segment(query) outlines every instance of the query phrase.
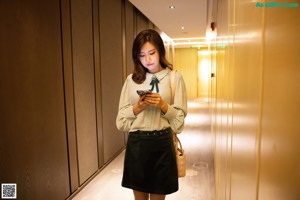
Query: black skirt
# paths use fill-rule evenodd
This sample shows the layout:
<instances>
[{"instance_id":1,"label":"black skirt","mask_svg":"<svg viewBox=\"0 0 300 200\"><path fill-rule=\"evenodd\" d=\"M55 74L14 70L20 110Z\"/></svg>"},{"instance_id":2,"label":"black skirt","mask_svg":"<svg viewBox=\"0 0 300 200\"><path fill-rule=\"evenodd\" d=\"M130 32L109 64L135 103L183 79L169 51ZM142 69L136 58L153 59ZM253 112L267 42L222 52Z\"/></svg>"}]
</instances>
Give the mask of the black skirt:
<instances>
[{"instance_id":1,"label":"black skirt","mask_svg":"<svg viewBox=\"0 0 300 200\"><path fill-rule=\"evenodd\" d=\"M142 131L130 132L129 135L126 150L124 164L124 169L123 173L122 186L128 188L138 191L154 194L169 194L178 191L178 176L175 152L172 136L170 129L158 131Z\"/></svg>"}]
</instances>

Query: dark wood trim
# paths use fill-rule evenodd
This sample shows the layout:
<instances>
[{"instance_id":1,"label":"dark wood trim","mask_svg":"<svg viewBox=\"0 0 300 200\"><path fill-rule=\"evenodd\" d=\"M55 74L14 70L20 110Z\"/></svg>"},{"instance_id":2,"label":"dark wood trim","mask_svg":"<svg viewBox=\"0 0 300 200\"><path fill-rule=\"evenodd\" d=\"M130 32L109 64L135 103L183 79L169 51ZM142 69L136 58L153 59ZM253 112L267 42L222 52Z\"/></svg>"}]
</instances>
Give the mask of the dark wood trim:
<instances>
[{"instance_id":1,"label":"dark wood trim","mask_svg":"<svg viewBox=\"0 0 300 200\"><path fill-rule=\"evenodd\" d=\"M65 107L66 117L67 136L68 148L68 156L71 191L71 193L75 191L79 186L79 175L78 164L77 145L75 113L74 92L74 84L72 54L72 46L71 23L71 15L70 0L61 0L61 18L62 40L63 66L64 78Z\"/></svg>"},{"instance_id":2,"label":"dark wood trim","mask_svg":"<svg viewBox=\"0 0 300 200\"><path fill-rule=\"evenodd\" d=\"M101 64L100 47L101 49L100 42L100 33L99 6L99 0L93 0L93 27L94 49L94 57L95 79L95 85L96 117L97 134L98 146L98 168L102 167L104 163L104 150L103 137L102 106L102 98L101 93L102 95L101 86Z\"/></svg>"},{"instance_id":3,"label":"dark wood trim","mask_svg":"<svg viewBox=\"0 0 300 200\"><path fill-rule=\"evenodd\" d=\"M125 150L125 147L124 147L122 148L121 148L119 152L118 152L113 156L112 156L110 160L109 160L91 176L88 180L79 187L77 189L74 193L69 196L66 200L71 200L83 189L103 170L117 157Z\"/></svg>"},{"instance_id":4,"label":"dark wood trim","mask_svg":"<svg viewBox=\"0 0 300 200\"><path fill-rule=\"evenodd\" d=\"M123 83L126 80L127 74L126 59L127 61L126 50L126 19L125 4L125 0L122 0L121 14L122 20L122 69L123 79Z\"/></svg>"}]
</instances>

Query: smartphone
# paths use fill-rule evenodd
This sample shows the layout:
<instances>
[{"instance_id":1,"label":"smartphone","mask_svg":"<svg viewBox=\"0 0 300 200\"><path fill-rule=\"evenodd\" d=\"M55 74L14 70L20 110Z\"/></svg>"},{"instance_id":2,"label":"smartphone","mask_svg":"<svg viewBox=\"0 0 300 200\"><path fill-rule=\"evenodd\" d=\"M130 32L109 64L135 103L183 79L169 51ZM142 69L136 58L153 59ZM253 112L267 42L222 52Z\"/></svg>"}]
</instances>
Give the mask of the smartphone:
<instances>
[{"instance_id":1,"label":"smartphone","mask_svg":"<svg viewBox=\"0 0 300 200\"><path fill-rule=\"evenodd\" d=\"M144 96L143 95L152 93L152 91L150 90L137 90L137 94L140 96Z\"/></svg>"}]
</instances>

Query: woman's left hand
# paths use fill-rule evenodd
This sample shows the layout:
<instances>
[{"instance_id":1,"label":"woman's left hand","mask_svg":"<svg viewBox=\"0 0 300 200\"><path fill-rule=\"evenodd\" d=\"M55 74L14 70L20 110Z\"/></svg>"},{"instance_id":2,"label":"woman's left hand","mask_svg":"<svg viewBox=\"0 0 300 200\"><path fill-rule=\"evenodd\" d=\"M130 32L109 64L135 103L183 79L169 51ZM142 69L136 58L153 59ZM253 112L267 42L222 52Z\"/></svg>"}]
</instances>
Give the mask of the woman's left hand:
<instances>
[{"instance_id":1,"label":"woman's left hand","mask_svg":"<svg viewBox=\"0 0 300 200\"><path fill-rule=\"evenodd\" d=\"M168 109L168 104L162 100L162 99L159 93L153 93L149 94L146 94L144 100L146 102L151 105L156 107L162 110L163 113L166 113Z\"/></svg>"}]
</instances>

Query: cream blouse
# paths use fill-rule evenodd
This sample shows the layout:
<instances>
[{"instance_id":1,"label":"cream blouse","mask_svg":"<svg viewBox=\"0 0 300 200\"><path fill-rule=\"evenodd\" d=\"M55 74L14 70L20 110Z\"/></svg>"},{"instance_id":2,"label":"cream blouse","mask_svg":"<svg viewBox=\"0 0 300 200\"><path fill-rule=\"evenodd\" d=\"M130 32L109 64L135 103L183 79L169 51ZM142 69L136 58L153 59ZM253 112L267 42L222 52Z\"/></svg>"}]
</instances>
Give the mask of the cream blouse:
<instances>
[{"instance_id":1,"label":"cream blouse","mask_svg":"<svg viewBox=\"0 0 300 200\"><path fill-rule=\"evenodd\" d=\"M159 81L159 93L164 101L168 103L168 108L167 113L163 114L160 109L153 106L150 106L146 109L142 111L135 116L133 110L133 105L138 101L139 97L136 91L139 90L147 90L151 88L150 83L154 74L146 73L146 77L145 81L141 84L135 83L132 79L132 74L128 76L123 86L120 98L119 105L119 109L116 121L117 128L121 131L127 131L131 132L139 130L144 131L161 130L170 127L177 133L179 133L183 130L184 124L184 120L187 113L187 100L186 89L184 81L181 74L177 71L175 76L176 84L175 95L174 100L174 104L170 105L171 96L170 69L167 68L163 70L155 74L155 75Z\"/></svg>"}]
</instances>

